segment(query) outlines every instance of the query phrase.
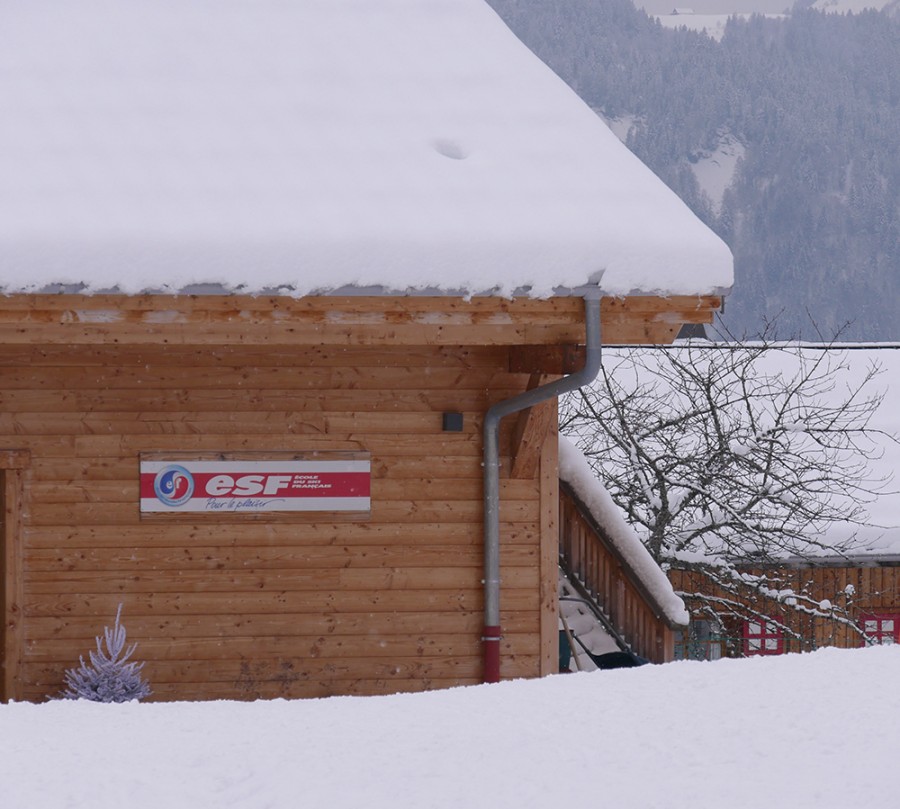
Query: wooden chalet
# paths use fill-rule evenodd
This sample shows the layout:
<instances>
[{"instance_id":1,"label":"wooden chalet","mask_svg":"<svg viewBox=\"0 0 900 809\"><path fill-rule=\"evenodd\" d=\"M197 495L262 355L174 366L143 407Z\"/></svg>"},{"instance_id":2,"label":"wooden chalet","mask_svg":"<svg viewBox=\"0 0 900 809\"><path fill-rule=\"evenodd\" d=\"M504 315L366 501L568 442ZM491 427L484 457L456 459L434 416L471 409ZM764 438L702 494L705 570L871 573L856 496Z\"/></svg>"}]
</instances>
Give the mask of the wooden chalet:
<instances>
[{"instance_id":1,"label":"wooden chalet","mask_svg":"<svg viewBox=\"0 0 900 809\"><path fill-rule=\"evenodd\" d=\"M576 365L592 309L598 311L604 342L667 343L685 322L709 322L731 280L731 255L479 1L346 3L134 2L117 7L71 0L49 28L41 9L0 12L0 177L0 366L0 698L39 701L60 693L64 672L86 654L118 608L156 699L246 699L412 691L556 672L559 499L555 387ZM499 582L486 583L486 412L536 389L548 395L500 420L496 464ZM334 63L336 44L353 48L359 59ZM499 597L499 622L486 616L486 601Z\"/></svg>"}]
</instances>

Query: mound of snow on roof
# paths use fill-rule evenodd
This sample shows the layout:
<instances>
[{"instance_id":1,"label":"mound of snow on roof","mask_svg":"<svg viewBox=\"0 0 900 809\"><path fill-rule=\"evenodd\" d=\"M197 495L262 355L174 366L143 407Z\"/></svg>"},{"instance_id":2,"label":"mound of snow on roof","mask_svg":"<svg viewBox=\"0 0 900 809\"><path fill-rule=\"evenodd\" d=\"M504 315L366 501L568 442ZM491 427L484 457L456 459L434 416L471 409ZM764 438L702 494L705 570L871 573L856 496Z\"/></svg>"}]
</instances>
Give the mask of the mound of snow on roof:
<instances>
[{"instance_id":1,"label":"mound of snow on roof","mask_svg":"<svg viewBox=\"0 0 900 809\"><path fill-rule=\"evenodd\" d=\"M606 292L706 293L731 286L732 260L727 247L613 135L569 88L520 43L483 0L254 0L45 0L4 5L0 22L0 291L52 290L55 285L79 285L87 290L172 291L208 283L246 292L281 291L297 295L349 287L511 294L518 289L537 296L599 282Z\"/></svg>"}]
</instances>

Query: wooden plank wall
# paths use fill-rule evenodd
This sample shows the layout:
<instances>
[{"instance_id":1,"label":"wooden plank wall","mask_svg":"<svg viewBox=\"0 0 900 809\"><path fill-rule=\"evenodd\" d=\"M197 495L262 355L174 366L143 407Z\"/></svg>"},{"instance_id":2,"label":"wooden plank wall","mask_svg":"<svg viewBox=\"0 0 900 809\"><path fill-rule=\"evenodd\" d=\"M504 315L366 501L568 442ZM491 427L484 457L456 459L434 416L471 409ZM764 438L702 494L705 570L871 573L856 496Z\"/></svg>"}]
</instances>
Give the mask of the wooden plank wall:
<instances>
[{"instance_id":1,"label":"wooden plank wall","mask_svg":"<svg viewBox=\"0 0 900 809\"><path fill-rule=\"evenodd\" d=\"M672 632L654 611L644 595L635 585L630 574L594 526L584 515L580 506L568 492L561 488L560 497L559 542L560 555L568 572L573 574L602 608L614 627L627 642L635 653L655 663L667 662L672 659L674 645Z\"/></svg>"},{"instance_id":2,"label":"wooden plank wall","mask_svg":"<svg viewBox=\"0 0 900 809\"><path fill-rule=\"evenodd\" d=\"M124 623L157 699L295 697L396 692L479 682L481 677L482 557L481 416L490 403L525 389L528 375L508 373L508 347L192 346L30 345L6 345L0 357L0 448L30 451L31 465L23 474L22 645L15 699L40 700L61 690L64 669L75 665L122 602ZM372 454L372 510L369 518L303 517L250 519L174 516L141 519L138 508L138 457L141 452L250 451L355 450ZM537 676L540 672L540 529L552 519L540 513L539 479L513 480L504 473L501 484L502 604L503 610L502 677ZM442 432L442 411L463 412L463 432ZM503 469L508 471L512 418L502 434Z\"/></svg>"},{"instance_id":3,"label":"wooden plank wall","mask_svg":"<svg viewBox=\"0 0 900 809\"><path fill-rule=\"evenodd\" d=\"M765 575L771 579L773 588L790 590L807 596L817 602L827 600L837 606L847 609L853 621L858 621L861 615L868 613L897 614L900 619L900 566L881 567L876 565L869 567L787 567L777 570L749 570L753 575ZM777 616L795 631L801 638L785 638L785 651L806 651L827 646L854 648L862 645L861 636L850 627L804 614L785 606L777 609ZM685 593L711 591L702 574L685 571L671 570L669 576L676 590ZM740 626L729 627L736 638L741 638Z\"/></svg>"}]
</instances>

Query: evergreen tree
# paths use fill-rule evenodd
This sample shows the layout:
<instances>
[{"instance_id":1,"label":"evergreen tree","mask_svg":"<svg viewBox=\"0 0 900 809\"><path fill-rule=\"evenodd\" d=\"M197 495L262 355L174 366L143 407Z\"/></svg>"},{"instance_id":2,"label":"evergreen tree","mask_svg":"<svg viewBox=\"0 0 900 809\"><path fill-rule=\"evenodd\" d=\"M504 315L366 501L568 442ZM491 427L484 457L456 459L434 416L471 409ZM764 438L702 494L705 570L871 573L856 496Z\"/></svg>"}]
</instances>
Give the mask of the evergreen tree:
<instances>
[{"instance_id":1,"label":"evergreen tree","mask_svg":"<svg viewBox=\"0 0 900 809\"><path fill-rule=\"evenodd\" d=\"M141 676L143 665L129 660L137 644L125 647L126 631L120 620L122 604L118 605L114 627L104 627L103 637L96 636L96 650L89 653L90 665L80 656L80 667L66 670L65 677L67 688L61 696L66 699L85 699L96 702L117 703L142 699L152 694L149 685Z\"/></svg>"}]
</instances>

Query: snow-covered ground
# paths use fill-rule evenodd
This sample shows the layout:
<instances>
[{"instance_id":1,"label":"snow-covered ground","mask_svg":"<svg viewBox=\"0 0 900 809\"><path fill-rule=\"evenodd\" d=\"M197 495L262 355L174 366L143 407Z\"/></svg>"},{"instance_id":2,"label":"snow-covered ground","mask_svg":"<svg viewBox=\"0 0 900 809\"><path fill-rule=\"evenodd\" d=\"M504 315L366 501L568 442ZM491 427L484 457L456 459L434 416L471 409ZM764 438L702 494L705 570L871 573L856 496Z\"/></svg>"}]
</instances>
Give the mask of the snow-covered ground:
<instances>
[{"instance_id":1,"label":"snow-covered ground","mask_svg":"<svg viewBox=\"0 0 900 809\"><path fill-rule=\"evenodd\" d=\"M667 9L668 13L658 13L654 15L664 27L675 29L683 27L696 31L704 31L713 39L720 40L724 34L726 24L731 15L746 19L757 13L761 13L770 18L785 17L785 13L774 13L768 8L751 9L752 2L738 2L733 3L740 8L725 13L704 11L697 7L693 11L674 13L675 8ZM810 8L824 13L857 14L867 10L884 10L890 14L900 14L900 0L817 0Z\"/></svg>"},{"instance_id":2,"label":"snow-covered ground","mask_svg":"<svg viewBox=\"0 0 900 809\"><path fill-rule=\"evenodd\" d=\"M843 14L850 13L858 14L866 10L883 10L893 14L900 12L900 4L895 0L817 0L812 6L813 9L827 13L839 13Z\"/></svg>"},{"instance_id":3,"label":"snow-covered ground","mask_svg":"<svg viewBox=\"0 0 900 809\"><path fill-rule=\"evenodd\" d=\"M720 41L724 33L726 23L731 16L736 16L748 19L752 13L742 12L730 12L723 14L691 13L665 14L655 15L664 27L675 29L683 27L695 31L704 31L712 38ZM764 16L771 17L780 17L785 15L769 13Z\"/></svg>"},{"instance_id":4,"label":"snow-covered ground","mask_svg":"<svg viewBox=\"0 0 900 809\"><path fill-rule=\"evenodd\" d=\"M80 702L0 705L0 805L5 809L123 809L202 809L206 807L368 809L446 807L450 809L514 809L587 806L680 809L785 807L808 809L897 807L894 761L900 741L900 646L861 650L825 650L811 654L702 663L691 662L577 674L414 695L301 701L177 703L108 705Z\"/></svg>"},{"instance_id":5,"label":"snow-covered ground","mask_svg":"<svg viewBox=\"0 0 900 809\"><path fill-rule=\"evenodd\" d=\"M757 14L780 13L788 13L793 3L789 0L698 0L687 3L666 2L668 0L636 0L635 5L644 9L649 15L658 15L671 14L675 9L692 11L694 13L704 15L725 15L739 13Z\"/></svg>"},{"instance_id":6,"label":"snow-covered ground","mask_svg":"<svg viewBox=\"0 0 900 809\"><path fill-rule=\"evenodd\" d=\"M717 148L714 152L702 156L693 166L693 170L699 185L709 198L716 213L720 213L725 192L731 185L735 177L738 161L745 155L746 147L729 134L724 134L721 139Z\"/></svg>"},{"instance_id":7,"label":"snow-covered ground","mask_svg":"<svg viewBox=\"0 0 900 809\"><path fill-rule=\"evenodd\" d=\"M752 14L789 14L794 3L790 0L699 0L689 3L675 3L664 0L636 0L635 4L638 8L642 8L649 14L670 16L676 8L690 10L697 16L717 16L725 19L728 15L735 14L747 15ZM898 0L816 0L811 7L823 11L841 13L853 12L858 13L865 9L886 10L896 13L898 6Z\"/></svg>"}]
</instances>

